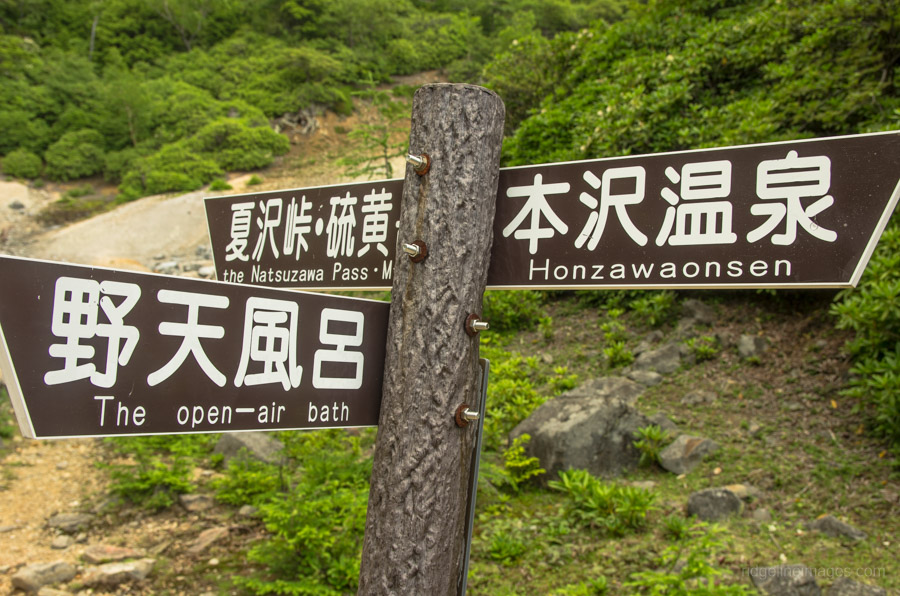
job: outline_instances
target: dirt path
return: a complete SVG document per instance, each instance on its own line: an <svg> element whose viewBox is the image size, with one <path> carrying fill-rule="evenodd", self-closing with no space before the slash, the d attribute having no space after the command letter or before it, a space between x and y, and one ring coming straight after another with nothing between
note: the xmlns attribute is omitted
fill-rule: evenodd
<svg viewBox="0 0 900 596"><path fill-rule="evenodd" d="M60 561L78 564L82 552L86 544L75 544L64 549L56 549L52 547L56 532L47 527L47 519L55 514L77 511L93 496L104 492L105 477L93 466L98 457L96 440L87 439L56 441L27 441L17 437L10 454L5 458L0 483L6 487L0 494L0 571L7 571L0 575L0 594L12 593L11 574L17 569L27 564Z"/></svg>

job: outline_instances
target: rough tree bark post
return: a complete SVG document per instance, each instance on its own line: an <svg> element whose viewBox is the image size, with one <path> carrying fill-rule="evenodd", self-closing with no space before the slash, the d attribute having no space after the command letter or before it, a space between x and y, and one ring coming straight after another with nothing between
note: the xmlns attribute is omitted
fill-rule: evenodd
<svg viewBox="0 0 900 596"><path fill-rule="evenodd" d="M468 478L476 424L460 429L453 418L459 405L479 403L478 338L467 335L464 325L469 314L480 314L489 263L505 108L497 95L483 88L470 85L437 84L421 87L414 96L409 153L429 155L430 169L420 176L408 165L401 204L397 257L394 267L383 396L373 466L358 594L456 595L463 567ZM427 258L415 263L399 247L421 240L427 248Z"/></svg>

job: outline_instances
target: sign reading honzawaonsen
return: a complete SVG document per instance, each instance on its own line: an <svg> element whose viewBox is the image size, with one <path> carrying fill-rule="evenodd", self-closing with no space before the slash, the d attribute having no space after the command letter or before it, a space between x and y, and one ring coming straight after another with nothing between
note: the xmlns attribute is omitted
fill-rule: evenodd
<svg viewBox="0 0 900 596"><path fill-rule="evenodd" d="M388 311L388 303L55 263L0 256L0 365L24 437L44 438L376 426L380 408Z"/></svg>
<svg viewBox="0 0 900 596"><path fill-rule="evenodd" d="M509 168L501 168L488 288L679 288L842 287L856 284L896 204L900 187L900 132L892 132ZM251 284L312 289L347 288L389 289L403 180L383 181L207 199L205 203L218 279ZM428 249L439 250L439 238Z"/></svg>

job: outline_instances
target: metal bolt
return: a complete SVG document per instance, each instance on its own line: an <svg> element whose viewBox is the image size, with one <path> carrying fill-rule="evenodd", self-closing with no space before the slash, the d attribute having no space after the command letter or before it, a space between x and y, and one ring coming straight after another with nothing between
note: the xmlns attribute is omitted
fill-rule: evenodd
<svg viewBox="0 0 900 596"><path fill-rule="evenodd" d="M456 425L462 428L467 426L471 422L477 421L479 417L479 412L470 409L468 404L461 404L457 409L455 416Z"/></svg>
<svg viewBox="0 0 900 596"><path fill-rule="evenodd" d="M402 243L402 249L409 257L412 262L418 263L424 260L428 255L428 249L426 244L422 240L417 240L412 243Z"/></svg>
<svg viewBox="0 0 900 596"><path fill-rule="evenodd" d="M473 336L477 335L479 332L488 330L490 327L488 322L480 319L479 315L471 314L467 318L465 324L465 329L468 335Z"/></svg>
<svg viewBox="0 0 900 596"><path fill-rule="evenodd" d="M425 175L429 171L431 163L429 155L425 153L418 155L410 154L406 155L406 161L412 165L416 173L421 176Z"/></svg>

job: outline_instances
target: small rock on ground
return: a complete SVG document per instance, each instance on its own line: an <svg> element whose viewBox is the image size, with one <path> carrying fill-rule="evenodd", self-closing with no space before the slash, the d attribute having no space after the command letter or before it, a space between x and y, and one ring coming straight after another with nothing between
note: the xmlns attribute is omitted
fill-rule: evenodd
<svg viewBox="0 0 900 596"><path fill-rule="evenodd" d="M144 551L125 547L106 545L92 545L86 549L82 555L82 559L89 564L96 565L112 562L122 561L128 559L140 558L144 556Z"/></svg>
<svg viewBox="0 0 900 596"><path fill-rule="evenodd" d="M886 590L877 586L860 583L845 577L837 579L827 591L827 596L887 596Z"/></svg>
<svg viewBox="0 0 900 596"><path fill-rule="evenodd" d="M764 568L754 568L750 570L751 579L754 585L761 593L773 596L821 596L821 591L815 579L814 575L808 567L798 564Z"/></svg>
<svg viewBox="0 0 900 596"><path fill-rule="evenodd" d="M149 575L155 564L155 559L146 558L134 561L109 563L85 570L82 581L86 586L106 586L113 587L133 581L141 581Z"/></svg>
<svg viewBox="0 0 900 596"><path fill-rule="evenodd" d="M693 515L704 521L719 521L731 515L741 513L744 506L742 500L732 492L724 488L709 488L694 493L689 496L687 509L688 515Z"/></svg>
<svg viewBox="0 0 900 596"><path fill-rule="evenodd" d="M180 505L190 512L201 512L212 508L215 504L213 498L207 495L183 494L179 498Z"/></svg>
<svg viewBox="0 0 900 596"><path fill-rule="evenodd" d="M867 536L867 534L851 525L844 522L831 515L825 515L807 524L809 530L815 531L837 538L845 538L856 541L864 540Z"/></svg>
<svg viewBox="0 0 900 596"><path fill-rule="evenodd" d="M710 439L699 437L695 437L682 434L660 452L660 465L668 471L677 474L683 474L689 472L701 462L703 458L719 449L719 445Z"/></svg>
<svg viewBox="0 0 900 596"><path fill-rule="evenodd" d="M76 568L72 564L62 561L37 564L27 566L16 573L12 578L13 586L27 592L37 592L40 588L52 584L71 581L76 575Z"/></svg>
<svg viewBox="0 0 900 596"><path fill-rule="evenodd" d="M229 527L216 527L205 530L199 535L188 549L188 554L197 555L203 552L216 542L228 535L229 531Z"/></svg>
<svg viewBox="0 0 900 596"><path fill-rule="evenodd" d="M51 528L55 528L68 534L73 534L88 527L93 519L93 515L82 513L60 513L49 518L47 523Z"/></svg>

